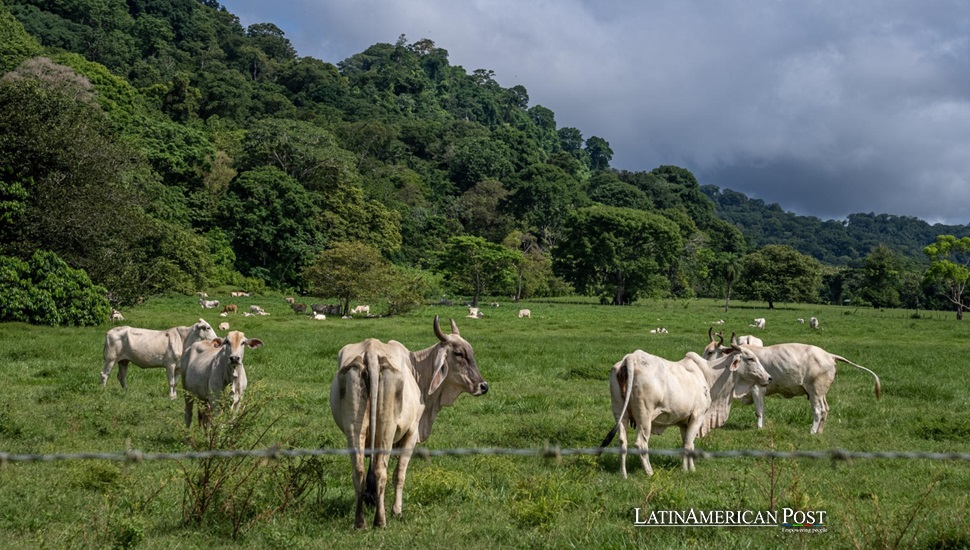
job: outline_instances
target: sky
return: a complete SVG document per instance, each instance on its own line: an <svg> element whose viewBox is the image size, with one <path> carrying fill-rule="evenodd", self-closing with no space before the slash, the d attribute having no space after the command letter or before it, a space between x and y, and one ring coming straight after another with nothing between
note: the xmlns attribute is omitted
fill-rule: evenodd
<svg viewBox="0 0 970 550"><path fill-rule="evenodd" d="M426 38L448 51L450 63L466 70L489 69L502 87L525 86L532 106L541 105L555 112L557 127L576 127L584 136L605 138L613 151L612 168L645 172L664 164L688 168L702 184L731 189L802 215L841 220L856 212L918 217L931 223L970 225L970 2L937 0L649 0L277 0L224 0L222 4L244 24L274 23L301 55L335 64L378 43L395 43L402 33L409 44Z"/></svg>

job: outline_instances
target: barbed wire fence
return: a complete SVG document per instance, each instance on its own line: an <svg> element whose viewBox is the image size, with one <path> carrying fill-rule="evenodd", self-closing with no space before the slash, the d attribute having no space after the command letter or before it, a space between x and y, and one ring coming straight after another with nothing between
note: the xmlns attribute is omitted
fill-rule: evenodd
<svg viewBox="0 0 970 550"><path fill-rule="evenodd" d="M261 449L239 450L213 450L165 453L145 452L135 449L113 452L19 454L0 452L0 469L11 463L49 462L91 460L103 460L136 463L147 461L248 457L266 459L277 459L293 457L349 456L358 452L347 448L287 449L279 447L270 447ZM734 458L816 459L844 462L867 459L892 459L958 461L970 461L970 453L953 453L889 451L864 452L838 449L811 451L781 451L747 450L709 451L698 449L691 451L680 449L652 449L642 450L631 448L626 453L634 455L673 456L682 457L687 456L703 459ZM558 460L569 456L611 454L621 454L619 447L563 448L556 446L546 446L541 448L477 448L431 449L426 448L381 450L364 449L362 454L369 456L378 452L395 456L410 450L414 458L428 459L432 457L490 455L530 457Z"/></svg>

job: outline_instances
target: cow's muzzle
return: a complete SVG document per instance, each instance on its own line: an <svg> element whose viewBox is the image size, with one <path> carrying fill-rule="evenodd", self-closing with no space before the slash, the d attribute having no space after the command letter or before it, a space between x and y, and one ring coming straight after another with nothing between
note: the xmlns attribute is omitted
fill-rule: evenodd
<svg viewBox="0 0 970 550"><path fill-rule="evenodd" d="M474 395L478 396L486 394L488 392L489 386L487 382L483 382L478 385L478 390Z"/></svg>
<svg viewBox="0 0 970 550"><path fill-rule="evenodd" d="M229 362L234 365L237 365L241 363L241 356L231 355L229 358Z"/></svg>

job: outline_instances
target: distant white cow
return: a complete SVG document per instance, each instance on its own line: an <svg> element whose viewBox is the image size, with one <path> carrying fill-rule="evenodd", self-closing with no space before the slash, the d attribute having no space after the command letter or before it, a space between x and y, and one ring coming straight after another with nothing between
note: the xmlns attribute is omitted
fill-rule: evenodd
<svg viewBox="0 0 970 550"><path fill-rule="evenodd" d="M528 309L520 309L518 313L518 318L522 318L526 317L531 318L531 311Z"/></svg>
<svg viewBox="0 0 970 550"><path fill-rule="evenodd" d="M103 350L104 366L101 374L102 386L106 386L107 380L114 365L118 365L117 376L122 387L127 389L126 379L129 362L143 368L166 368L169 385L169 398L176 399L177 365L185 348L201 340L211 340L218 336L206 321L200 319L195 325L174 327L166 330L155 330L121 326L110 329L107 333Z"/></svg>
<svg viewBox="0 0 970 550"><path fill-rule="evenodd" d="M759 338L752 335L745 335L737 337L737 343L741 345L763 346L763 341Z"/></svg>
<svg viewBox="0 0 970 550"><path fill-rule="evenodd" d="M205 300L204 298L200 298L199 302L200 306L204 309L214 309L219 307L219 300Z"/></svg>
<svg viewBox="0 0 970 550"><path fill-rule="evenodd" d="M766 322L765 318L756 318L755 320L754 318L754 323L750 326L758 328L763 330L765 328L765 324Z"/></svg>
<svg viewBox="0 0 970 550"><path fill-rule="evenodd" d="M694 440L723 425L728 419L732 398L748 392L753 385L766 386L770 381L770 377L754 354L748 349L732 344L731 351L722 357L709 361L690 351L682 360L675 362L637 350L627 355L613 366L610 375L610 387L612 407L616 424L600 446L605 448L612 440L614 435L619 431L621 475L626 478L627 423L637 427L636 448L641 451L647 451L650 434L661 434L667 427L676 426L680 428L684 451L691 452L694 448ZM695 471L693 457L685 454L682 464L684 471ZM641 454L641 461L647 475L653 474L648 454Z"/></svg>
<svg viewBox="0 0 970 550"><path fill-rule="evenodd" d="M370 315L370 309L369 305L358 305L351 310L351 314L361 314Z"/></svg>
<svg viewBox="0 0 970 550"><path fill-rule="evenodd" d="M226 331L230 328L230 324L227 322L223 322L218 325L218 329L222 331Z"/></svg>
<svg viewBox="0 0 970 550"><path fill-rule="evenodd" d="M809 326L813 329L818 329L819 327L819 322L817 318L815 317L811 317L809 321Z"/></svg>
<svg viewBox="0 0 970 550"><path fill-rule="evenodd" d="M113 321L120 321L125 320L124 316L122 315L120 311L113 309L110 318Z"/></svg>
<svg viewBox="0 0 970 550"><path fill-rule="evenodd" d="M315 320L326 320L326 315L322 314L315 314L311 317Z"/></svg>
<svg viewBox="0 0 970 550"><path fill-rule="evenodd" d="M797 321L797 323L802 324L805 322L803 318L798 318Z"/></svg>
<svg viewBox="0 0 970 550"><path fill-rule="evenodd" d="M231 331L226 337L195 343L184 352L179 362L179 367L182 372L185 395L185 423L187 428L191 425L193 402L198 399L204 402L199 404L198 415L200 424L207 426L212 414L217 411L218 401L227 386L231 386L232 410L237 410L248 383L243 362L245 348L260 348L264 343L258 339L247 339L241 331Z"/></svg>
<svg viewBox="0 0 970 550"><path fill-rule="evenodd" d="M664 327L659 327L654 329L650 330L650 333L655 334L667 334L668 330Z"/></svg>
<svg viewBox="0 0 970 550"><path fill-rule="evenodd" d="M764 428L764 398L768 395L779 394L787 398L803 395L807 395L812 407L813 419L811 433L822 433L829 409L826 396L836 376L836 366L838 362L846 363L869 373L874 377L876 398L879 399L881 392L880 380L874 372L843 357L830 353L819 347L797 343L786 343L763 347L749 345L744 347L756 355L773 380L766 388L753 388L750 393L742 398L742 402L746 404L755 403L758 428ZM704 351L704 358L715 359L731 349L722 347L713 337Z"/></svg>
<svg viewBox="0 0 970 550"><path fill-rule="evenodd" d="M480 311L480 308L476 307L469 307L468 310L469 312L467 316L469 318L479 319L484 317L484 313Z"/></svg>

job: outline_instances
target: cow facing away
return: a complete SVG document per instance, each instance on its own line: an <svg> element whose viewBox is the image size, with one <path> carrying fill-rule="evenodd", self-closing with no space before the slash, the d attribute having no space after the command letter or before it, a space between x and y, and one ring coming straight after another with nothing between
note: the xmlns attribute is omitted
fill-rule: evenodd
<svg viewBox="0 0 970 550"><path fill-rule="evenodd" d="M616 432L619 432L621 474L626 478L627 422L637 427L636 448L646 452L651 433L660 435L667 427L676 426L680 428L685 454L683 460L683 471L695 471L693 457L689 453L694 450L694 440L723 425L728 419L732 399L749 391L755 385L766 386L771 379L751 350L733 344L729 353L711 362L691 351L680 361L674 362L638 350L626 356L613 366L610 375L611 402L616 424L600 447L608 445ZM640 454L646 475L653 475L648 454Z"/></svg>
<svg viewBox="0 0 970 550"><path fill-rule="evenodd" d="M442 333L437 315L432 326L439 342L429 348L412 352L394 339L386 343L373 339L344 346L338 354L338 369L333 380L330 397L331 409L334 420L346 436L353 468L353 480L356 497L355 528L365 528L364 504L375 505L374 527L386 526L384 498L390 449L401 449L394 475L395 498L392 511L396 517L402 514L403 490L408 464L415 446L429 438L436 417L442 407L449 406L462 394L484 395L490 388L479 372L471 345L461 337L455 322L451 319L451 334ZM365 449L374 449L368 470L364 469Z"/></svg>
<svg viewBox="0 0 970 550"><path fill-rule="evenodd" d="M143 368L165 368L167 372L170 398L176 399L177 366L184 349L196 342L217 338L217 334L207 322L200 318L194 325L174 327L166 330L155 330L121 326L110 329L107 333L103 350L104 364L101 376L102 386L106 385L112 369L117 363L118 369L117 376L122 388L127 389L126 377L129 362Z"/></svg>
<svg viewBox="0 0 970 550"><path fill-rule="evenodd" d="M528 309L520 309L518 313L518 317L521 318L531 318L531 311Z"/></svg>
<svg viewBox="0 0 970 550"><path fill-rule="evenodd" d="M200 425L208 426L211 415L217 411L218 401L226 387L230 385L231 407L233 411L238 410L244 392L248 384L243 361L246 348L258 348L264 344L260 339L248 339L241 331L230 331L225 338L216 338L210 341L197 342L185 350L179 362L185 393L185 424L188 429L191 423L193 403L196 399L200 400L198 412Z"/></svg>
<svg viewBox="0 0 970 550"><path fill-rule="evenodd" d="M874 377L876 398L881 396L881 387L879 377L871 370L816 346L797 343L785 343L765 347L748 345L744 347L754 353L772 378L772 382L765 388L756 387L741 399L744 404L754 403L756 412L758 428L764 428L764 400L767 395L779 394L787 398L807 395L812 408L813 421L811 433L822 433L829 409L826 396L836 376L836 363L841 362L846 363L869 373ZM729 348L725 348L712 338L704 352L704 358L714 359L723 354Z"/></svg>

